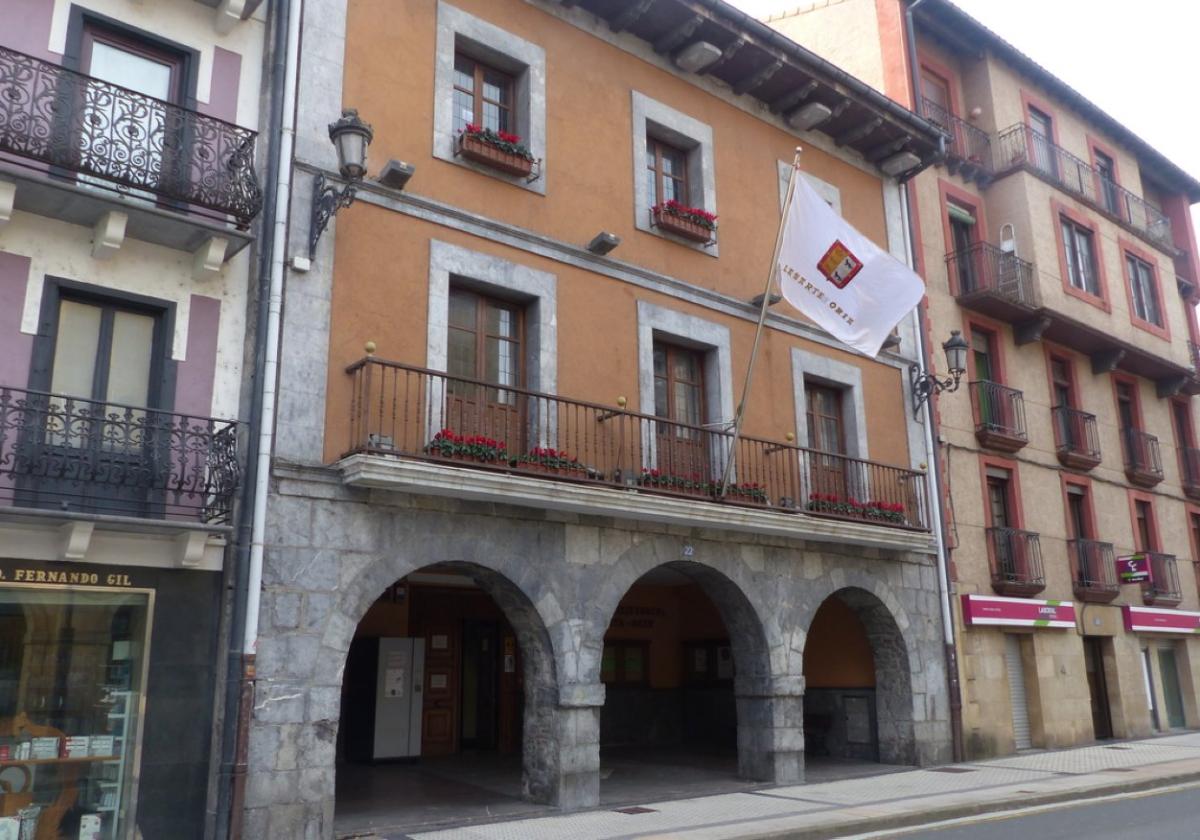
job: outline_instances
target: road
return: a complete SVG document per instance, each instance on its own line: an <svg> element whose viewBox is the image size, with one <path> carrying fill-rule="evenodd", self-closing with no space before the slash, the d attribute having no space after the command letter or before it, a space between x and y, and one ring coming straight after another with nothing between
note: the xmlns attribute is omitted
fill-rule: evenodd
<svg viewBox="0 0 1200 840"><path fill-rule="evenodd" d="M1070 805L1056 806L1049 810L1035 809L1035 813L987 816L964 821L956 820L939 827L927 827L895 832L863 835L876 838L908 838L912 840L1035 840L1160 840L1181 840L1200 837L1200 785L1158 793L1150 792L1117 796Z"/></svg>

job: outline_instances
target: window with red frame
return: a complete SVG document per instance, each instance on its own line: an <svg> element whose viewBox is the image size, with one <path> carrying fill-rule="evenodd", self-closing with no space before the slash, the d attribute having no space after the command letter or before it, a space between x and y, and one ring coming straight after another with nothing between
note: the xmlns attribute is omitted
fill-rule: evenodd
<svg viewBox="0 0 1200 840"><path fill-rule="evenodd" d="M1150 551L1155 552L1159 550L1155 536L1154 517L1153 508L1150 502L1138 499L1134 501L1135 534L1136 551Z"/></svg>
<svg viewBox="0 0 1200 840"><path fill-rule="evenodd" d="M1071 286L1094 296L1100 297L1100 290L1093 234L1090 230L1077 224L1063 215L1060 221L1067 273L1067 280Z"/></svg>

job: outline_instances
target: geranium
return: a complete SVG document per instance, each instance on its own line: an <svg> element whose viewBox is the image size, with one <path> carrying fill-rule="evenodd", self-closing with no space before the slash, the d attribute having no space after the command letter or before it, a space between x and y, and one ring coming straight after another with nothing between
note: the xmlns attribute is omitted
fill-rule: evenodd
<svg viewBox="0 0 1200 840"><path fill-rule="evenodd" d="M449 458L471 458L481 461L496 461L507 460L507 443L482 435L474 435L466 436L455 433L451 428L444 428L439 431L425 448L426 453Z"/></svg>
<svg viewBox="0 0 1200 840"><path fill-rule="evenodd" d="M503 152L521 157L531 161L536 160L528 148L524 145L520 136L508 132L493 130L474 123L468 123L461 131L462 136L481 141Z"/></svg>
<svg viewBox="0 0 1200 840"><path fill-rule="evenodd" d="M906 522L905 506L901 503L877 500L863 501L851 496L843 498L835 494L828 494L812 492L807 507L809 511L901 523Z"/></svg>
<svg viewBox="0 0 1200 840"><path fill-rule="evenodd" d="M587 467L576 458L564 451L560 451L549 447L534 447L526 454L517 459L517 465L535 465L550 469L572 472L587 472Z"/></svg>
<svg viewBox="0 0 1200 840"><path fill-rule="evenodd" d="M675 199L672 199L654 206L651 209L656 213L666 213L689 221L709 230L715 230L718 216L702 208L692 207L683 204Z"/></svg>

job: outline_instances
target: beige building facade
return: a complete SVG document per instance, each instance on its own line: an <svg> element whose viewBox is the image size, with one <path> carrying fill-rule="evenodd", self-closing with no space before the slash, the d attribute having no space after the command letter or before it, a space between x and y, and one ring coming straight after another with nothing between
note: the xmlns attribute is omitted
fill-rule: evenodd
<svg viewBox="0 0 1200 840"><path fill-rule="evenodd" d="M928 328L936 343L957 329L970 344L967 371L958 390L935 398L955 606L964 753L970 758L1031 747L1049 748L1200 726L1196 688L1200 673L1196 558L1200 549L1200 464L1195 433L1197 253L1188 205L1200 198L1200 184L1088 101L949 3L849 0L798 9L767 22L945 128L946 158L908 183L916 266L928 283ZM1120 583L1118 558L1143 555L1152 583Z"/></svg>

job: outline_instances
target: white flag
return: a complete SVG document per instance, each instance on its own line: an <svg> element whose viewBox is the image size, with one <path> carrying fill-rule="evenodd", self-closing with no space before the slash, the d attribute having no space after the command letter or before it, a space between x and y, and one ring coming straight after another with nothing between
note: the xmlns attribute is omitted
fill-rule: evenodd
<svg viewBox="0 0 1200 840"><path fill-rule="evenodd" d="M798 172L791 202L787 209L778 266L781 292L788 302L840 341L869 356L876 356L891 330L924 296L924 281L909 268L881 249L834 212Z"/></svg>

